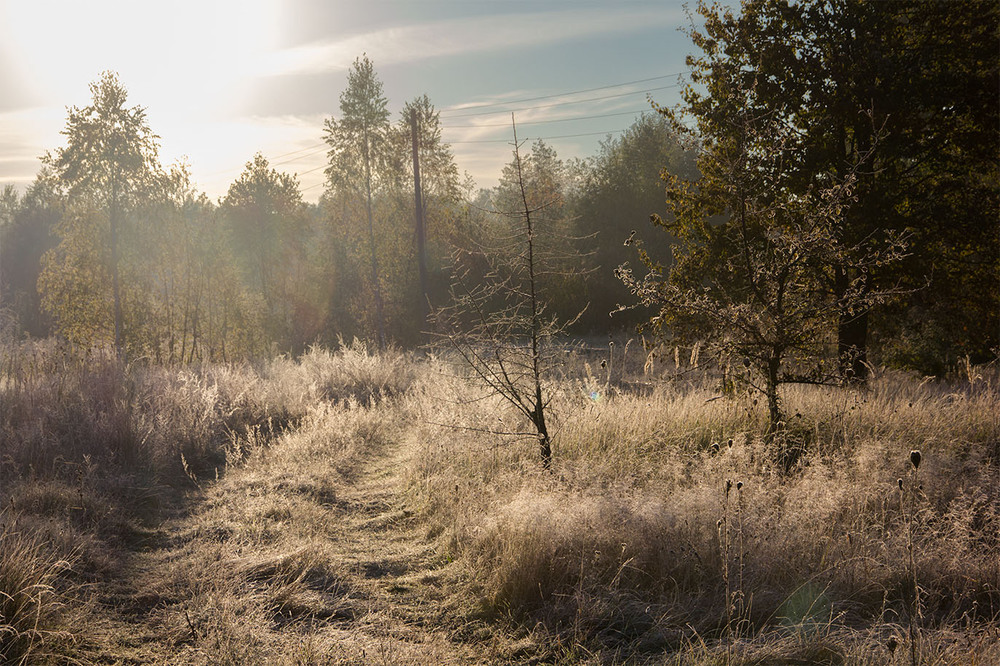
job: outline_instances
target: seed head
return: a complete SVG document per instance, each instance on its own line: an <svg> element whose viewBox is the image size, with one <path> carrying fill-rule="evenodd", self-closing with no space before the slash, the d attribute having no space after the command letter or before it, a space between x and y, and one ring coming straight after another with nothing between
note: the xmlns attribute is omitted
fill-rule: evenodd
<svg viewBox="0 0 1000 666"><path fill-rule="evenodd" d="M897 484L900 490L904 489L903 488L903 480L902 478L898 478L897 480Z"/></svg>
<svg viewBox="0 0 1000 666"><path fill-rule="evenodd" d="M913 466L915 470L919 468L921 461L921 452L918 450L911 450L910 455L910 461Z"/></svg>
<svg viewBox="0 0 1000 666"><path fill-rule="evenodd" d="M729 437L728 442L728 447L731 448L733 447L734 443L733 439Z"/></svg>

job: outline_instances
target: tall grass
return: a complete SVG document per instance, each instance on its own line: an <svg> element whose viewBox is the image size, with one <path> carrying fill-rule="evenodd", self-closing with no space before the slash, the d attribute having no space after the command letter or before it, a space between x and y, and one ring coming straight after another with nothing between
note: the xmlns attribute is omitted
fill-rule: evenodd
<svg viewBox="0 0 1000 666"><path fill-rule="evenodd" d="M65 644L72 642L79 630L79 615L64 604L65 584L60 581L62 574L72 566L71 562L56 558L41 539L8 523L10 515L4 511L0 515L0 664L25 664L56 663L66 656Z"/></svg>
<svg viewBox="0 0 1000 666"><path fill-rule="evenodd" d="M300 457L285 459L289 470L272 480L307 484L300 472L307 458L332 455L343 432L343 455L363 455L354 448L355 440L376 449L383 443L383 420L373 408L387 398L405 392L414 378L414 366L401 351L375 356L360 342L331 351L314 348L300 359L279 358L261 363L181 367L123 366L109 353L79 351L53 342L5 342L0 366L0 486L5 513L0 515L0 663L42 663L42 656L56 644L87 645L102 639L88 635L87 622L71 624L63 620L92 607L86 600L107 582L125 574L129 552L146 547L169 504L176 505L187 491L205 492L209 483L255 459L279 437L294 430L310 433L297 448ZM348 428L331 405L341 405L357 424ZM318 497L326 497L324 479L311 479ZM245 522L248 535L254 533L253 519ZM62 612L68 604L75 613Z"/></svg>
<svg viewBox="0 0 1000 666"><path fill-rule="evenodd" d="M313 348L301 357L246 364L181 367L122 367L109 355L80 355L52 343L7 345L0 366L0 482L6 507L0 517L0 661L35 663L77 657L102 639L88 600L105 582L126 576L128 555L153 544L166 509L197 499L175 539L184 547L162 563L163 578L147 582L149 598L185 611L152 614L177 654L235 664L282 652L273 632L363 612L347 603L352 583L329 546L344 507L340 492L368 462L402 465L407 513L455 573L455 595L469 625L487 626L490 659L654 663L881 663L911 655L922 663L990 663L999 656L1000 603L1000 382L992 368L969 368L964 378L931 382L896 373L880 374L867 389L787 387L781 399L789 415L782 442L765 436L766 414L747 394L721 393L719 379L699 373L695 354L651 367L625 344L572 348L552 388L553 466L542 471L533 437L520 416L498 397L475 392L455 368L435 358L420 361L396 349L377 355L358 342L333 350ZM907 471L914 448L922 452L919 477ZM790 466L779 457L787 449L799 452Z"/></svg>
<svg viewBox="0 0 1000 666"><path fill-rule="evenodd" d="M763 410L748 398L720 397L713 379L699 385L660 384L649 393L615 389L609 381L595 387L591 369L562 381L551 409L557 417L553 475L531 466L529 445L482 432L484 423L501 430L517 430L516 417L495 400L461 401L462 383L437 382L419 399L426 423L451 423L452 429L426 425L412 435L425 444L411 467L411 487L419 494L432 534L441 533L446 551L469 565L492 614L529 623L540 622L561 637L614 650L683 649L700 641L722 659L758 659L763 645L787 653L787 643L773 641L775 628L801 639L802 653L829 646L822 637L850 628L857 643L864 627L886 627L904 637L915 572L926 628L939 639L925 646L926 657L960 654L948 634L958 625L995 627L1000 614L1000 479L1000 393L990 381L929 383L898 374L882 374L867 390L788 387L782 398L790 416L785 437L803 452L791 471L779 462L777 446L766 437ZM909 451L923 450L915 517L900 505L896 481L909 467ZM844 659L868 649L843 643L828 658ZM735 654L722 648L735 640Z"/></svg>

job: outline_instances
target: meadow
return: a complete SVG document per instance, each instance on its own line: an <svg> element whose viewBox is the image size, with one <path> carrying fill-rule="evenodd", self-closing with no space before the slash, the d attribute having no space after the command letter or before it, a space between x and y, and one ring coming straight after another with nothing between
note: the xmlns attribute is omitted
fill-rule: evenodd
<svg viewBox="0 0 1000 666"><path fill-rule="evenodd" d="M527 428L510 405L480 389L446 353L373 352L359 342L256 363L123 367L108 354L83 354L53 342L7 343L0 363L0 662L14 664L368 664L492 663L625 664L1000 664L1000 373L995 366L972 367L937 380L879 369L867 387L783 387L786 428L776 437L766 437L767 409L752 394L728 390L685 349L650 362L637 341L568 346L551 386L552 470L543 470L534 438L518 434Z"/></svg>

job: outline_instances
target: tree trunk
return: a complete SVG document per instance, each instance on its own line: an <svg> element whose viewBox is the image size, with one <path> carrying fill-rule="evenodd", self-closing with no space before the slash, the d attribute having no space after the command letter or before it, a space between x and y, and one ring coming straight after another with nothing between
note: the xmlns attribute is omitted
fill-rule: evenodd
<svg viewBox="0 0 1000 666"><path fill-rule="evenodd" d="M543 469L551 469L551 443L545 422L544 411L545 403L543 398L540 357L541 315L536 283L534 249L534 231L530 208L525 187L517 141L516 126L512 112L512 121L515 149L515 162L525 220L527 249L526 262L527 262L529 303L531 312L530 329L532 372L535 392L533 421L538 433Z"/></svg>
<svg viewBox="0 0 1000 666"><path fill-rule="evenodd" d="M367 143L368 139L366 135L365 169L366 183L366 210L370 239L371 261L371 277L373 285L376 310L376 323L379 348L383 350L386 348L386 337L384 327L383 308L376 252L376 239L374 229L372 207L371 164L371 158Z"/></svg>
<svg viewBox="0 0 1000 666"><path fill-rule="evenodd" d="M867 346L869 315L867 310L851 312L841 306L838 319L837 334L839 368L842 379L849 382L863 383L868 379ZM841 266L836 268L835 285L835 295L841 303L850 285L850 278L845 267Z"/></svg>
<svg viewBox="0 0 1000 666"><path fill-rule="evenodd" d="M778 393L779 375L781 360L780 355L772 355L767 361L766 384L766 395L768 403L768 433L772 435L779 430L782 418Z"/></svg>
<svg viewBox="0 0 1000 666"><path fill-rule="evenodd" d="M111 199L109 207L110 240L111 246L111 261L113 304L114 334L114 347L118 360L125 360L122 307L121 303L119 269L119 233L118 186L116 178L112 178L111 189Z"/></svg>

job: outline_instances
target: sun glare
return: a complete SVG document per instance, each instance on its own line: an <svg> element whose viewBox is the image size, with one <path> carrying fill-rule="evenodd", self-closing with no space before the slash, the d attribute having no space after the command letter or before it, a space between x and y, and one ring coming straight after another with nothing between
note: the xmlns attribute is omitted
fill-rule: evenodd
<svg viewBox="0 0 1000 666"><path fill-rule="evenodd" d="M86 105L90 99L88 87L105 70L115 70L130 93L130 102L147 108L152 129L161 137L164 161L174 161L185 155L206 170L221 168L212 155L212 139L219 136L218 124L223 118L239 116L269 51L278 44L279 4L271 0L229 0L218 2L184 0L168 3L153 3L104 0L85 2L41 1L8 3L4 6L0 34L6 51L30 62L31 79L26 82L31 98L47 109Z"/></svg>

